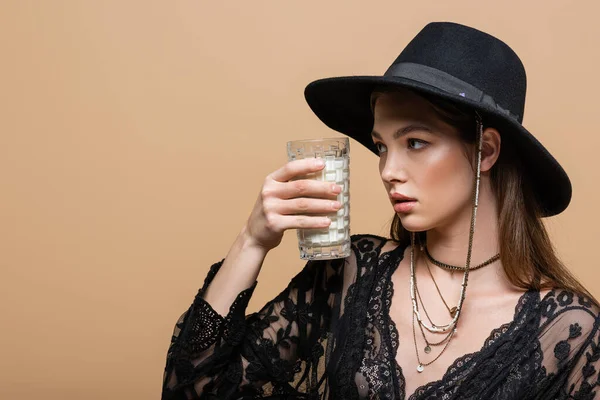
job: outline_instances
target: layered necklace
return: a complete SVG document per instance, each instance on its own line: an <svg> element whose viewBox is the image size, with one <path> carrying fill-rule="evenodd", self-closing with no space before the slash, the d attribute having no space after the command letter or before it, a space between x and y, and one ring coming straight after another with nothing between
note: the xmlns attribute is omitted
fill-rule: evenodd
<svg viewBox="0 0 600 400"><path fill-rule="evenodd" d="M420 373L425 367L436 361L444 352L452 339L453 335L456 331L456 327L441 340L436 342L431 342L427 337L424 328L422 324L418 324L422 337L426 345L423 350L427 355L431 352L433 346L439 346L444 345L440 353L434 359L427 363L421 362L418 351L418 347L416 338L415 323L416 318L413 313L413 336L418 362L423 368L416 368ZM444 304L451 318L453 319L458 309L456 306L451 308L446 301L431 271L428 261L427 259L425 263L427 270L433 282L437 292L440 298ZM433 322L426 309L419 290L415 276L415 289L418 300L417 307L419 311L419 303L428 321L434 326L439 326ZM499 258L498 254L476 267L471 268L471 270L477 269L490 264ZM420 247L422 252L424 248L423 245Z"/></svg>
<svg viewBox="0 0 600 400"><path fill-rule="evenodd" d="M410 289L413 312L413 335L414 339L416 356L418 364L416 369L420 373L424 371L424 367L433 363L441 356L448 346L453 336L456 332L458 323L465 298L468 281L469 271L473 269L477 269L490 264L499 258L498 254L478 266L471 268L471 258L473 241L479 197L479 191L481 172L481 161L482 139L483 127L480 115L476 113L478 129L478 144L477 166L473 197L473 205L469 236L468 249L465 267L457 267L439 262L433 258L425 248L425 252L431 262L443 268L463 271L463 277L458 305L450 309L444 299L444 303L449 312L452 319L450 323L440 325L433 323L427 314L422 301L418 292L417 283L415 272L415 233L411 231L410 276ZM440 353L431 361L426 363L421 361L418 349L416 338L415 324L417 324L425 340L426 346L424 350L426 354L431 352L431 346L444 345ZM445 336L441 341L435 342L429 342L425 336L425 330L431 333L438 334L444 334ZM421 316L417 300L417 295L421 301L422 308L430 323L426 323ZM436 283L435 284L439 294L442 295Z"/></svg>
<svg viewBox="0 0 600 400"><path fill-rule="evenodd" d="M422 245L421 250L425 252L428 260L435 265L441 268L452 271L464 271L466 267L456 266L450 265L437 260L431 256L428 250L426 245ZM488 265L494 262L500 258L500 254L498 253L492 257L484 262L474 267L471 267L470 270L473 271L479 269Z"/></svg>

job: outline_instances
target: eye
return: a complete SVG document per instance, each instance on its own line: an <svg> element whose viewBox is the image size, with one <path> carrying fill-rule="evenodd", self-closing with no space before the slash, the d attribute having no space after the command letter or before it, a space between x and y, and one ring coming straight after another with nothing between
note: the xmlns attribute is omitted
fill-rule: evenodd
<svg viewBox="0 0 600 400"><path fill-rule="evenodd" d="M426 146L429 143L427 142L422 140L411 138L407 140L409 148L417 150L422 148Z"/></svg>
<svg viewBox="0 0 600 400"><path fill-rule="evenodd" d="M378 142L374 144L376 145L375 146L379 154L380 154L385 151L386 147L383 143L379 142Z"/></svg>

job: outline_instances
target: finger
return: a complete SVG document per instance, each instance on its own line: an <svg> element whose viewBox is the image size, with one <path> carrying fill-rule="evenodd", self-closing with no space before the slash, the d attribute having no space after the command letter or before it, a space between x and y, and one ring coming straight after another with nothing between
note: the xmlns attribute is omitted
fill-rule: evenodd
<svg viewBox="0 0 600 400"><path fill-rule="evenodd" d="M317 158L307 158L298 160L290 161L280 168L269 175L274 180L280 182L285 182L289 181L295 177L309 174L320 170L324 168L324 160Z"/></svg>
<svg viewBox="0 0 600 400"><path fill-rule="evenodd" d="M289 199L302 197L306 197L328 199L336 199L342 190L341 186L331 182L327 182L308 179L304 179L295 181L280 183L282 182L275 182L274 190L276 191L276 197L283 199Z"/></svg>
<svg viewBox="0 0 600 400"><path fill-rule="evenodd" d="M294 229L322 229L327 228L331 224L331 220L324 216L315 216L297 215L293 216L289 215L282 215L278 217L278 224L283 230Z"/></svg>
<svg viewBox="0 0 600 400"><path fill-rule="evenodd" d="M307 198L294 198L296 199L284 200L277 199L273 207L273 211L279 214L286 215L322 214L327 213L333 213L337 211L342 207L339 201L331 200Z"/></svg>

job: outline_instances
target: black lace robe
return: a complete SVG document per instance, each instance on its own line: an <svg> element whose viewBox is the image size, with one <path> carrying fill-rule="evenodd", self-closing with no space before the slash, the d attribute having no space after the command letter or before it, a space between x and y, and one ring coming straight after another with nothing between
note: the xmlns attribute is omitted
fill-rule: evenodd
<svg viewBox="0 0 600 400"><path fill-rule="evenodd" d="M395 357L399 337L388 312L392 295L391 276L403 256L404 248L381 253L387 239L370 235L353 235L352 240L353 255L345 259L308 262L300 273L294 277L285 290L256 313L246 316L245 311L256 284L240 293L226 316L218 315L201 297L223 262L214 264L193 303L177 322L168 351L161 399L407 399L465 399L600 399L600 361L599 310L588 298L557 288L540 299L540 292L531 290L522 295L516 307L513 321L493 330L480 351L460 357L447 370L442 379L420 387L412 394L405 393L405 380Z"/></svg>

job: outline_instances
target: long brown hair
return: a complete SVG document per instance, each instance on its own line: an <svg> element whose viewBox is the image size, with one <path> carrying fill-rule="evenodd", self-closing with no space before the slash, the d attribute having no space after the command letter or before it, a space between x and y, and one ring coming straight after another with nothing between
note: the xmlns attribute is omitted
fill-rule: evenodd
<svg viewBox="0 0 600 400"><path fill-rule="evenodd" d="M542 220L542 211L528 182L528 177L521 173L522 169L520 160L510 142L503 137L502 147L498 159L490 171L491 186L498 205L498 235L502 266L509 281L518 288L539 290L555 288L565 289L587 297L598 305L598 301L594 297L577 279L559 259ZM474 111L455 103L421 93L415 93L423 98L430 104L440 119L457 129L467 149L467 156L474 169L475 149L477 126ZM410 232L403 227L399 217L395 213L390 230L390 237L404 246L410 245ZM384 93L394 92L408 89L398 89L391 87L379 87L374 90L371 96L371 109L373 110L378 96ZM494 125L494 121L484 116L483 121L484 128ZM425 232L417 233L419 241L425 241Z"/></svg>

